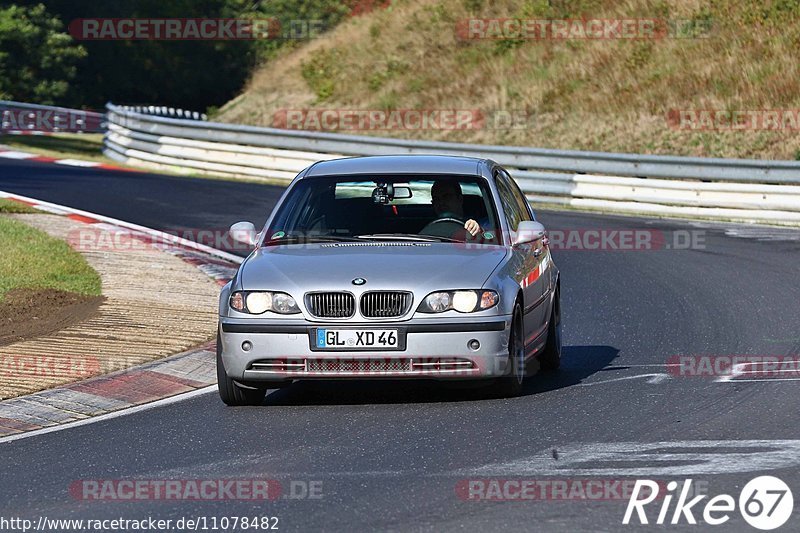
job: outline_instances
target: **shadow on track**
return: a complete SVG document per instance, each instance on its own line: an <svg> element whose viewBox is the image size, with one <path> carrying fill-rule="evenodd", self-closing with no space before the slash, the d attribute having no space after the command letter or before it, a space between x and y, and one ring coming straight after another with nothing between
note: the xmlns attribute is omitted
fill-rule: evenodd
<svg viewBox="0 0 800 533"><path fill-rule="evenodd" d="M271 392L266 398L265 405L270 406L305 405L338 405L423 403L476 401L494 399L489 387L431 380L310 380L296 382L288 387ZM618 350L609 346L565 346L562 356L562 366L560 371L536 374L527 378L521 397L547 392L577 384L609 364L618 355ZM502 401L513 401L513 399L502 399Z"/></svg>
<svg viewBox="0 0 800 533"><path fill-rule="evenodd" d="M561 369L554 372L543 372L528 379L525 384L523 395L537 394L578 384L588 377L604 369L617 357L619 350L612 346L563 346Z"/></svg>

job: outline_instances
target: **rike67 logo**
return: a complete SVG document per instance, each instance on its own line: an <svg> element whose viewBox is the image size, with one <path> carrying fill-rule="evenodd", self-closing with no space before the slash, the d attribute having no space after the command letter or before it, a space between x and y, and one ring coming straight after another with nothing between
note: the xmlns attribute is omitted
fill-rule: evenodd
<svg viewBox="0 0 800 533"><path fill-rule="evenodd" d="M785 524L791 516L793 509L793 498L791 490L781 479L771 476L760 476L748 482L741 491L737 502L732 495L722 494L713 497L701 504L707 495L692 496L692 479L687 479L681 484L676 481L669 482L666 487L666 494L659 494L659 489L664 486L652 480L637 480L627 506L622 524L640 523L638 524L650 524L645 508L656 500L660 500L660 508L654 523L660 525L668 523L674 525L682 523L697 524L696 512L706 525L722 525L729 521L732 515L737 509L745 521L751 526L760 530L773 530ZM673 508L672 501L677 500Z"/></svg>

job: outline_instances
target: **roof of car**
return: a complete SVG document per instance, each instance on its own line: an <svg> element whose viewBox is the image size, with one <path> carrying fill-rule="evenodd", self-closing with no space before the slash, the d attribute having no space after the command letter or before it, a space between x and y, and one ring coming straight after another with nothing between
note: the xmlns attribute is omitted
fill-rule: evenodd
<svg viewBox="0 0 800 533"><path fill-rule="evenodd" d="M482 159L456 156L428 155L393 155L389 156L371 156L336 159L318 162L308 169L303 177L310 177L334 175L367 174L438 174L481 175L480 168L488 162Z"/></svg>

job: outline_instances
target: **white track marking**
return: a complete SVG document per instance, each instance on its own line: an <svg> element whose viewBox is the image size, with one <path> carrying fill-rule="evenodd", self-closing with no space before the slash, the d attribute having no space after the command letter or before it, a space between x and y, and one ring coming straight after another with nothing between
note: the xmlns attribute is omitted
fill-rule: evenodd
<svg viewBox="0 0 800 533"><path fill-rule="evenodd" d="M741 372L741 367L744 366L740 363L738 364L734 364L731 369L731 373L728 375L722 376L716 379L715 382L728 382L736 378Z"/></svg>
<svg viewBox="0 0 800 533"><path fill-rule="evenodd" d="M37 157L36 154L29 153L25 152L15 151L0 151L0 157L5 158L25 160L23 159L29 159Z"/></svg>
<svg viewBox="0 0 800 533"><path fill-rule="evenodd" d="M763 382L800 381L800 377L768 377L748 378L747 375L761 375L765 373L765 370L746 370L746 368L762 365L773 364L773 362L759 361L740 363L733 365L730 374L717 378L715 382L722 383ZM797 369L771 369L767 371L771 374L777 374L786 373L797 374Z"/></svg>
<svg viewBox="0 0 800 533"><path fill-rule="evenodd" d="M651 364L628 364L620 363L609 366L603 368L602 370L606 371L611 370L623 370L627 368L658 368L675 367L684 366L680 363Z"/></svg>
<svg viewBox="0 0 800 533"><path fill-rule="evenodd" d="M54 163L64 165L89 168L96 167L101 165L101 163L81 160L71 159L63 159L54 161Z"/></svg>
<svg viewBox="0 0 800 533"><path fill-rule="evenodd" d="M577 384L576 386L590 386L622 381L635 379L648 378L647 383L654 384L659 384L673 378L669 374L661 373L648 373L650 374L645 374L615 378L601 381L582 383Z"/></svg>
<svg viewBox="0 0 800 533"><path fill-rule="evenodd" d="M788 373L795 374L799 371L792 369L787 369L783 370L777 369L779 370L771 370L768 372L776 374ZM753 371L742 371L739 373L743 375L752 374L761 374L764 372L762 371L755 370Z"/></svg>
<svg viewBox="0 0 800 533"><path fill-rule="evenodd" d="M748 378L732 379L718 379L717 382L722 383L732 383L755 382L770 382L772 383L779 382L800 381L800 378L795 377L793 378L779 378L765 379L761 378L757 379Z"/></svg>
<svg viewBox="0 0 800 533"><path fill-rule="evenodd" d="M800 440L690 440L685 441L594 443L579 443L557 447L559 459L552 458L552 449L543 450L535 455L506 462L491 464L473 469L460 470L460 474L482 476L490 475L587 476L635 477L712 475L751 472L800 467Z"/></svg>
<svg viewBox="0 0 800 533"><path fill-rule="evenodd" d="M163 406L187 400L202 395L210 393L217 390L217 385L211 385L206 387L185 393L180 394L149 403L127 408L97 416L72 422L47 427L40 429L18 434L8 436L0 438L0 444L42 435L92 424L133 414Z"/></svg>

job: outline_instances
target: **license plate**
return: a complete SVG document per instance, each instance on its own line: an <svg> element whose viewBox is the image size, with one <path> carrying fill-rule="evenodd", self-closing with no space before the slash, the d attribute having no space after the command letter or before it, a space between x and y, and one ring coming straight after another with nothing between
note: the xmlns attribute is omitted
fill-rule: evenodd
<svg viewBox="0 0 800 533"><path fill-rule="evenodd" d="M317 328L316 333L315 346L320 349L338 350L336 349L347 350L367 349L371 348L396 349L399 345L399 337L398 330L394 329L369 329L365 330L353 329L337 329Z"/></svg>

